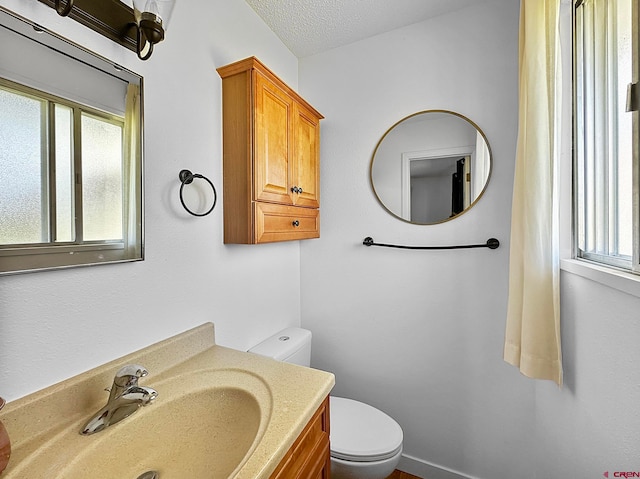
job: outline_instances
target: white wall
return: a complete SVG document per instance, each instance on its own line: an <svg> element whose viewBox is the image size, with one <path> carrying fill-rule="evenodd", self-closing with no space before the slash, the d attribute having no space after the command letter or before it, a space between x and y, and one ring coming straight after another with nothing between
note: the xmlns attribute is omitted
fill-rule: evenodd
<svg viewBox="0 0 640 479"><path fill-rule="evenodd" d="M143 63L132 53L34 0L0 0L0 4L144 76L145 96L145 148L146 258L144 262L0 277L0 395L9 401L209 320L216 324L218 343L246 349L281 327L299 324L300 309L299 246L296 242L256 247L222 245L222 203L206 218L196 218L187 214L180 205L178 172L185 167L210 178L222 194L221 83L215 68L255 54L295 89L297 82L298 61L243 0L178 1L164 42L157 46L151 59Z"/></svg>
<svg viewBox="0 0 640 479"><path fill-rule="evenodd" d="M529 380L502 360L507 291L510 211L517 127L517 64L519 0L495 0L337 49L300 60L300 92L327 117L322 127L322 239L301 244L302 282L302 325L314 331L313 365L337 373L335 394L361 399L383 409L399 421L405 431L405 454L417 460L404 460L402 466L431 479L458 477L438 468L482 479L544 479L566 477L602 477L603 472L637 470L640 445L640 323L638 315L640 300L563 271L562 307L566 385L560 390L552 383ZM418 110L442 108L456 111L476 122L485 133L493 151L494 170L485 194L473 208L457 220L434 226L411 226L392 217L379 206L369 185L368 172L371 155L381 135L396 121ZM422 252L365 247L360 243L367 235L382 243L430 245L481 242L494 235L502 244L498 250Z"/></svg>

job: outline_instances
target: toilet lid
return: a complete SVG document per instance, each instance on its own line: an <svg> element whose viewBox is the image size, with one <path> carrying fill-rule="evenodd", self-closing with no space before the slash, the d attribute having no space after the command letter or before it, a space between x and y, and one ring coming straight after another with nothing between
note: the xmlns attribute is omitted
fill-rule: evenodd
<svg viewBox="0 0 640 479"><path fill-rule="evenodd" d="M402 430L397 422L383 412L369 405L354 400L330 396L330 445L332 457L349 461L366 462L381 461L392 457L402 450L403 434Z"/></svg>

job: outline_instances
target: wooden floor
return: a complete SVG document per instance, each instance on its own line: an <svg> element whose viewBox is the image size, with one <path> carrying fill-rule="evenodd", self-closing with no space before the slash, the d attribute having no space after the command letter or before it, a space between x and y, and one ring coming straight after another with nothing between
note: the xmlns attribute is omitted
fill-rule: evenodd
<svg viewBox="0 0 640 479"><path fill-rule="evenodd" d="M416 476L397 470L395 470L393 474L386 479L421 479Z"/></svg>

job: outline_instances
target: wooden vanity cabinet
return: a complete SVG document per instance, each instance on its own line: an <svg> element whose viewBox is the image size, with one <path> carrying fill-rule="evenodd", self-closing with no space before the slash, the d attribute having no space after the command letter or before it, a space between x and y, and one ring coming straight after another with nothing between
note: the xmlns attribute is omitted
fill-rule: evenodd
<svg viewBox="0 0 640 479"><path fill-rule="evenodd" d="M254 56L217 69L222 79L223 109L224 242L248 244L315 238L319 237L319 160L320 120L324 117L283 82Z"/></svg>
<svg viewBox="0 0 640 479"><path fill-rule="evenodd" d="M328 396L286 454L270 477L270 479L330 479L330 447L329 438L330 434L329 413L329 399Z"/></svg>

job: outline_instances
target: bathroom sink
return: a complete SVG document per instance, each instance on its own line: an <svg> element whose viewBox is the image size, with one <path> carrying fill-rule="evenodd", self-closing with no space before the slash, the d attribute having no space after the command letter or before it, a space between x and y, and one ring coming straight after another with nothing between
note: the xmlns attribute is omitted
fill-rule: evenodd
<svg viewBox="0 0 640 479"><path fill-rule="evenodd" d="M155 383L150 380L146 383L158 390L159 395L154 403L138 410L135 414L90 436L79 435L80 428L77 424L47 444L35 461L41 464L28 464L20 477L29 477L30 471L48 469L46 477L57 479L137 479L149 471L158 471L157 479L221 479L231 477L251 455L265 431L271 414L272 399L269 387L258 377L242 370L211 370L187 374Z"/></svg>
<svg viewBox="0 0 640 479"><path fill-rule="evenodd" d="M86 478L99 479L128 478L135 479L145 472L151 470L158 471L159 479L202 478L226 478L240 465L254 443L259 430L261 413L257 399L245 390L234 388L218 388L211 390L204 390L183 399L155 405L140 410L126 422L112 427L113 433L102 438L96 435L94 444L74 459L60 474L61 478Z"/></svg>
<svg viewBox="0 0 640 479"><path fill-rule="evenodd" d="M209 323L145 348L7 404L1 418L12 440L12 455L7 467L0 477L8 479L167 479L268 479L281 462L334 384L333 374L285 363L261 356L216 345L213 341L213 325ZM116 384L116 377L129 364L148 368L149 374L140 376L139 387L155 389L158 395L150 404L90 435L80 433L106 407L111 395L102 389Z"/></svg>

